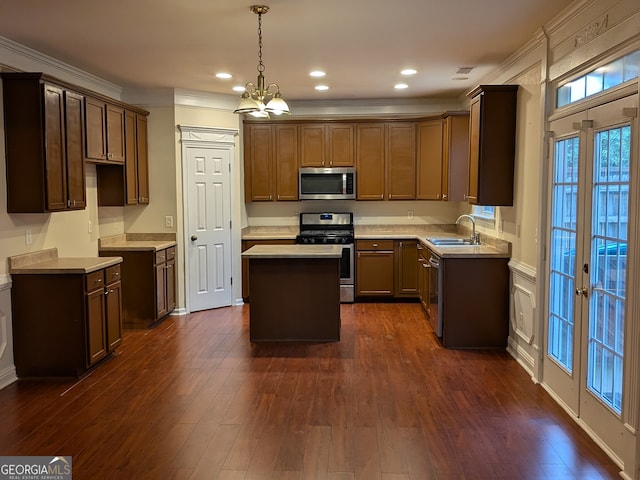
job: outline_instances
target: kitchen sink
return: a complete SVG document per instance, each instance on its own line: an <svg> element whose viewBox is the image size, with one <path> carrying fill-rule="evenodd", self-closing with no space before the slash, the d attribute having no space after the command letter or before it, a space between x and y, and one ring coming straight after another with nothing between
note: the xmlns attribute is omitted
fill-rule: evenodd
<svg viewBox="0 0 640 480"><path fill-rule="evenodd" d="M430 238L425 239L434 245L439 246L462 246L479 245L477 244L473 244L470 239L466 238L437 237Z"/></svg>

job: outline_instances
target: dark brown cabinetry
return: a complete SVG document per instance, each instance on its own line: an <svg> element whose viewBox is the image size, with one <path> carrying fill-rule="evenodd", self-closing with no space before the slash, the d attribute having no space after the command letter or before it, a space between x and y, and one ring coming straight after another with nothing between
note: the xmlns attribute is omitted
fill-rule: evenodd
<svg viewBox="0 0 640 480"><path fill-rule="evenodd" d="M146 115L127 110L125 110L124 125L124 134L125 160L124 165L115 165L97 164L98 205L103 206L119 206L141 204L149 204L149 199L147 121Z"/></svg>
<svg viewBox="0 0 640 480"><path fill-rule="evenodd" d="M506 348L508 335L509 301L509 283L508 258L463 258L449 257L440 259L441 283L439 290L441 310L437 313L442 317L443 336L442 340L443 346L450 348Z"/></svg>
<svg viewBox="0 0 640 480"><path fill-rule="evenodd" d="M406 200L415 199L416 138L415 123L409 122L387 123L362 123L356 124L356 140L357 200Z"/></svg>
<svg viewBox="0 0 640 480"><path fill-rule="evenodd" d="M340 167L353 166L354 138L354 124L340 123L321 123L319 124L303 124L299 126L300 150L300 167Z"/></svg>
<svg viewBox="0 0 640 480"><path fill-rule="evenodd" d="M356 296L394 296L394 244L393 240L356 240L356 279L355 284L356 292Z"/></svg>
<svg viewBox="0 0 640 480"><path fill-rule="evenodd" d="M244 153L245 197L246 201L277 201L298 200L298 125L274 124L244 124Z"/></svg>
<svg viewBox="0 0 640 480"><path fill-rule="evenodd" d="M266 239L264 240L242 240L241 245L241 251L243 252L256 245L295 245L295 239ZM250 297L249 274L249 260L246 258L242 258L242 296L244 301L248 302Z"/></svg>
<svg viewBox="0 0 640 480"><path fill-rule="evenodd" d="M395 273L396 278L395 287L395 297L405 297L414 298L418 296L419 292L418 288L419 284L417 263L418 259L418 242L415 240L394 240Z"/></svg>
<svg viewBox="0 0 640 480"><path fill-rule="evenodd" d="M121 265L122 273L122 322L125 328L146 328L167 316L176 307L176 282L175 259L175 246L158 250L151 248L134 250L125 248L121 250L110 248L104 251L100 251L100 256L119 256L124 259Z"/></svg>
<svg viewBox="0 0 640 480"><path fill-rule="evenodd" d="M12 213L38 213L85 208L86 202L83 147L84 137L84 123L83 96L41 73L3 73L4 128L5 133L7 193L7 212Z"/></svg>
<svg viewBox="0 0 640 480"><path fill-rule="evenodd" d="M124 164L125 158L125 150L124 133L125 117L124 108L92 97L85 98L86 144L86 160L97 163L115 163Z"/></svg>
<svg viewBox="0 0 640 480"><path fill-rule="evenodd" d="M14 347L16 370L19 377L78 377L113 352L121 343L121 311L120 266L116 265L85 274L12 274L12 299ZM35 291L39 301L33 301Z"/></svg>
<svg viewBox="0 0 640 480"><path fill-rule="evenodd" d="M474 204L496 206L513 204L514 161L515 155L517 85L481 85L468 95L472 98L470 106L469 161L469 179L467 195L468 202Z"/></svg>

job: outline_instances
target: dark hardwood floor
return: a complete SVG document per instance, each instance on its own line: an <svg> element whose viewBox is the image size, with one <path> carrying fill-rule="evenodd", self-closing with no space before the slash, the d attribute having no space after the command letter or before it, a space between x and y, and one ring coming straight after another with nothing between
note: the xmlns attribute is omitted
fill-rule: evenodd
<svg viewBox="0 0 640 480"><path fill-rule="evenodd" d="M436 340L418 304L365 304L342 305L342 342L321 344L251 344L248 340L248 306L226 308L170 318L153 329L128 331L116 356L79 381L20 381L0 390L0 455L72 455L74 479L148 479L301 480L554 479L618 479L618 468L551 399L508 354L502 351L445 351Z"/></svg>

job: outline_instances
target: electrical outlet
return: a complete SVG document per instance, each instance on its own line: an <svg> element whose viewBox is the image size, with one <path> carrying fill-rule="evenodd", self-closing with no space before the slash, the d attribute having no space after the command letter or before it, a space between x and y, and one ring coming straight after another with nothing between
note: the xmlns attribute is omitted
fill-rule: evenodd
<svg viewBox="0 0 640 480"><path fill-rule="evenodd" d="M174 224L174 221L173 216L165 216L165 227L168 228L173 228Z"/></svg>
<svg viewBox="0 0 640 480"><path fill-rule="evenodd" d="M32 233L31 229L26 229L25 234L25 244L27 245L31 245L32 243Z"/></svg>
<svg viewBox="0 0 640 480"><path fill-rule="evenodd" d="M92 222L90 221L88 221L88 233L91 234L92 232Z"/></svg>
<svg viewBox="0 0 640 480"><path fill-rule="evenodd" d="M407 218L411 220L412 219L414 218L414 212L411 210L410 209L407 213Z"/></svg>

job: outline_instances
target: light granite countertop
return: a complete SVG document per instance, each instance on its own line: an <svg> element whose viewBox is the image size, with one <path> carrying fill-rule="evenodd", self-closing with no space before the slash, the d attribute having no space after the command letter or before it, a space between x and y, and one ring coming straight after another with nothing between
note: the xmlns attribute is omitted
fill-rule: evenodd
<svg viewBox="0 0 640 480"><path fill-rule="evenodd" d="M481 245L457 246L436 246L425 239L432 237L441 237L464 238L470 236L471 230L463 226L453 224L413 225L400 224L396 225L354 225L355 240L379 239L402 240L417 240L423 245L442 257L447 258L475 258L480 257L511 258L511 242L500 239L480 233ZM247 227L242 230L242 240L272 240L295 239L299 230L299 226ZM291 244L285 248L292 249Z"/></svg>
<svg viewBox="0 0 640 480"><path fill-rule="evenodd" d="M298 258L302 259L315 258L340 258L342 255L342 245L256 245L242 253L242 257L247 258L263 259L272 258Z"/></svg>
<svg viewBox="0 0 640 480"><path fill-rule="evenodd" d="M176 245L175 234L171 233L129 233L100 238L98 241L98 249L101 252L118 251L156 251L165 249Z"/></svg>
<svg viewBox="0 0 640 480"><path fill-rule="evenodd" d="M58 253L57 248L43 250L10 257L9 258L9 270L11 274L86 274L112 266L119 264L123 261L122 257L58 257Z"/></svg>

